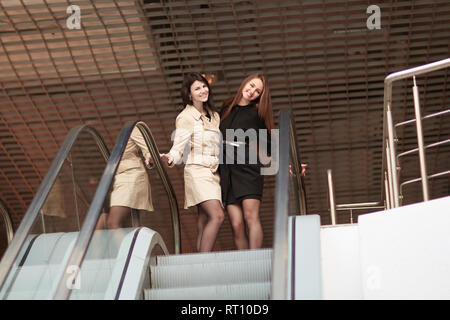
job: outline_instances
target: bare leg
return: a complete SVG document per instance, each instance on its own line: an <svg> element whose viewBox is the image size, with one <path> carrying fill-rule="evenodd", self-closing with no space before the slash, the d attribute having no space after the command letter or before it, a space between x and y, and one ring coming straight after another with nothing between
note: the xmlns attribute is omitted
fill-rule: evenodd
<svg viewBox="0 0 450 320"><path fill-rule="evenodd" d="M208 216L208 220L203 230L202 236L200 242L200 252L207 252L212 251L215 243L218 232L222 223L224 219L224 213L221 205L219 200L208 200L198 204L201 208Z"/></svg>
<svg viewBox="0 0 450 320"><path fill-rule="evenodd" d="M107 213L101 213L99 218L97 222L96 228L94 229L98 230L101 230L106 229L106 222L108 215Z"/></svg>
<svg viewBox="0 0 450 320"><path fill-rule="evenodd" d="M242 209L239 205L235 204L227 205L227 211L229 215L232 228L234 237L234 241L236 246L238 250L248 249L249 245L247 237L245 230L245 226Z"/></svg>
<svg viewBox="0 0 450 320"><path fill-rule="evenodd" d="M112 206L110 209L106 223L108 229L115 229L122 228L123 224L123 222L128 214L129 216L130 214L130 209L129 207L119 206Z"/></svg>
<svg viewBox="0 0 450 320"><path fill-rule="evenodd" d="M200 252L201 238L202 240L203 231L208 221L208 216L206 212L200 207L202 206L198 206L198 211L197 230L198 230L197 241L196 247L198 252Z"/></svg>
<svg viewBox="0 0 450 320"><path fill-rule="evenodd" d="M260 221L259 214L260 200L254 199L244 199L242 202L242 206L244 213L244 217L248 227L249 233L249 243L251 249L257 249L262 247L263 237L263 233L262 226Z"/></svg>

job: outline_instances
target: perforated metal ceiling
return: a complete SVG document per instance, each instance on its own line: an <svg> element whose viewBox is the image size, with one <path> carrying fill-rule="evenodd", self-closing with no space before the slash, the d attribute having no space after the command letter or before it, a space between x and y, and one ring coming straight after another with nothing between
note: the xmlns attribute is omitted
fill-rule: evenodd
<svg viewBox="0 0 450 320"><path fill-rule="evenodd" d="M268 78L276 119L281 108L293 108L302 162L308 163L306 182L309 213L320 214L323 224L330 223L327 200L326 169L333 169L337 203L380 201L381 186L383 80L389 73L450 57L450 3L446 1L386 1L379 5L381 15L380 28L371 30L367 27L369 1L199 1L79 0L2 0L0 4L0 199L8 209L17 227L68 130L81 123L91 123L96 127L111 149L123 124L128 120L141 119L149 125L158 142L161 151L168 151L171 145L170 137L181 102L179 91L183 74L197 70L214 77L213 89L216 105L235 93L242 79L251 72L262 71ZM423 115L449 108L448 70L417 79L421 88ZM394 116L398 122L412 117L411 83L402 82L394 90ZM272 235L274 178L267 178L261 214L265 235L265 246L271 246ZM183 248L189 252L195 247L196 213L182 211ZM449 139L450 134L449 116L429 121L426 141ZM429 159L430 171L449 168L449 149L444 146ZM81 29L68 29L66 8L71 4L80 6ZM182 167L168 171L182 209L183 202ZM227 221L222 227L217 244L217 250L233 248L231 231ZM449 194L449 176L432 184L432 195L436 197ZM414 147L414 135L409 128L400 133L403 143L399 150ZM407 160L404 176L419 176L415 160ZM349 213L339 212L338 223L349 223ZM410 202L421 201L418 189L411 192Z"/></svg>

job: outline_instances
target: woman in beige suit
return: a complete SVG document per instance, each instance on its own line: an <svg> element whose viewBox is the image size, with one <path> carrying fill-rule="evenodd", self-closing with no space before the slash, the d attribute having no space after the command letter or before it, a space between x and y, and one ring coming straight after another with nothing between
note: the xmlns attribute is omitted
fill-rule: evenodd
<svg viewBox="0 0 450 320"><path fill-rule="evenodd" d="M138 128L134 127L126 146L114 179L113 186L110 197L110 209L108 214L101 216L97 225L98 229L102 229L106 220L106 228L113 229L121 228L127 215L130 215L132 209L153 211L153 208L150 182L145 167L150 168L151 157L146 144L142 135ZM140 151L145 160L145 166L139 153Z"/></svg>
<svg viewBox="0 0 450 320"><path fill-rule="evenodd" d="M219 131L220 118L211 103L211 91L207 81L200 73L190 73L184 78L181 94L185 108L177 117L173 146L168 154L161 154L161 159L168 163L169 167L184 162L185 199L184 204L185 210L190 207L197 206L199 215L198 222L197 250L201 252L211 251L214 246L217 234L224 219L224 213L221 200L220 178L217 171L219 162L220 129Z"/></svg>

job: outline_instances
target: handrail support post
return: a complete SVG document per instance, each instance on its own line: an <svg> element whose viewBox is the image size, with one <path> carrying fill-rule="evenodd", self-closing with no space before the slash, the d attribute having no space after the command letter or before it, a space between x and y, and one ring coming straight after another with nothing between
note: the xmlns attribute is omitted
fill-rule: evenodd
<svg viewBox="0 0 450 320"><path fill-rule="evenodd" d="M413 76L413 91L414 105L416 121L417 141L418 145L420 168L422 184L423 200L428 201L429 199L428 184L428 178L427 174L425 153L423 133L420 105L419 93L418 88L416 82L416 78L417 77Z"/></svg>
<svg viewBox="0 0 450 320"><path fill-rule="evenodd" d="M336 209L335 198L333 181L332 174L332 170L330 169L327 170L328 183L329 195L330 205L331 223L332 225L336 225Z"/></svg>
<svg viewBox="0 0 450 320"><path fill-rule="evenodd" d="M399 207L399 203L398 180L397 169L395 152L394 131L393 118L392 116L391 103L388 101L386 113L388 132L388 139L389 153L387 156L387 161L390 162L391 170L391 178L392 176L391 183L393 196L393 200L391 204L394 208Z"/></svg>

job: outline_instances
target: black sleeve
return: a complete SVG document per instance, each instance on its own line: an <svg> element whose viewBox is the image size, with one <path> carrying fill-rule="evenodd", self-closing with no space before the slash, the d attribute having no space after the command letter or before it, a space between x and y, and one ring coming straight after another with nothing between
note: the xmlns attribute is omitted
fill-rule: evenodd
<svg viewBox="0 0 450 320"><path fill-rule="evenodd" d="M259 147L264 149L262 150L267 152L266 153L270 158L271 154L271 132L268 131L264 120L258 117L259 123L259 128L262 129L266 130L266 131L263 135L259 137L259 140L262 145Z"/></svg>
<svg viewBox="0 0 450 320"><path fill-rule="evenodd" d="M220 117L222 118L223 114L224 114L231 103L233 99L233 97L231 97L225 100L224 101L219 112Z"/></svg>

